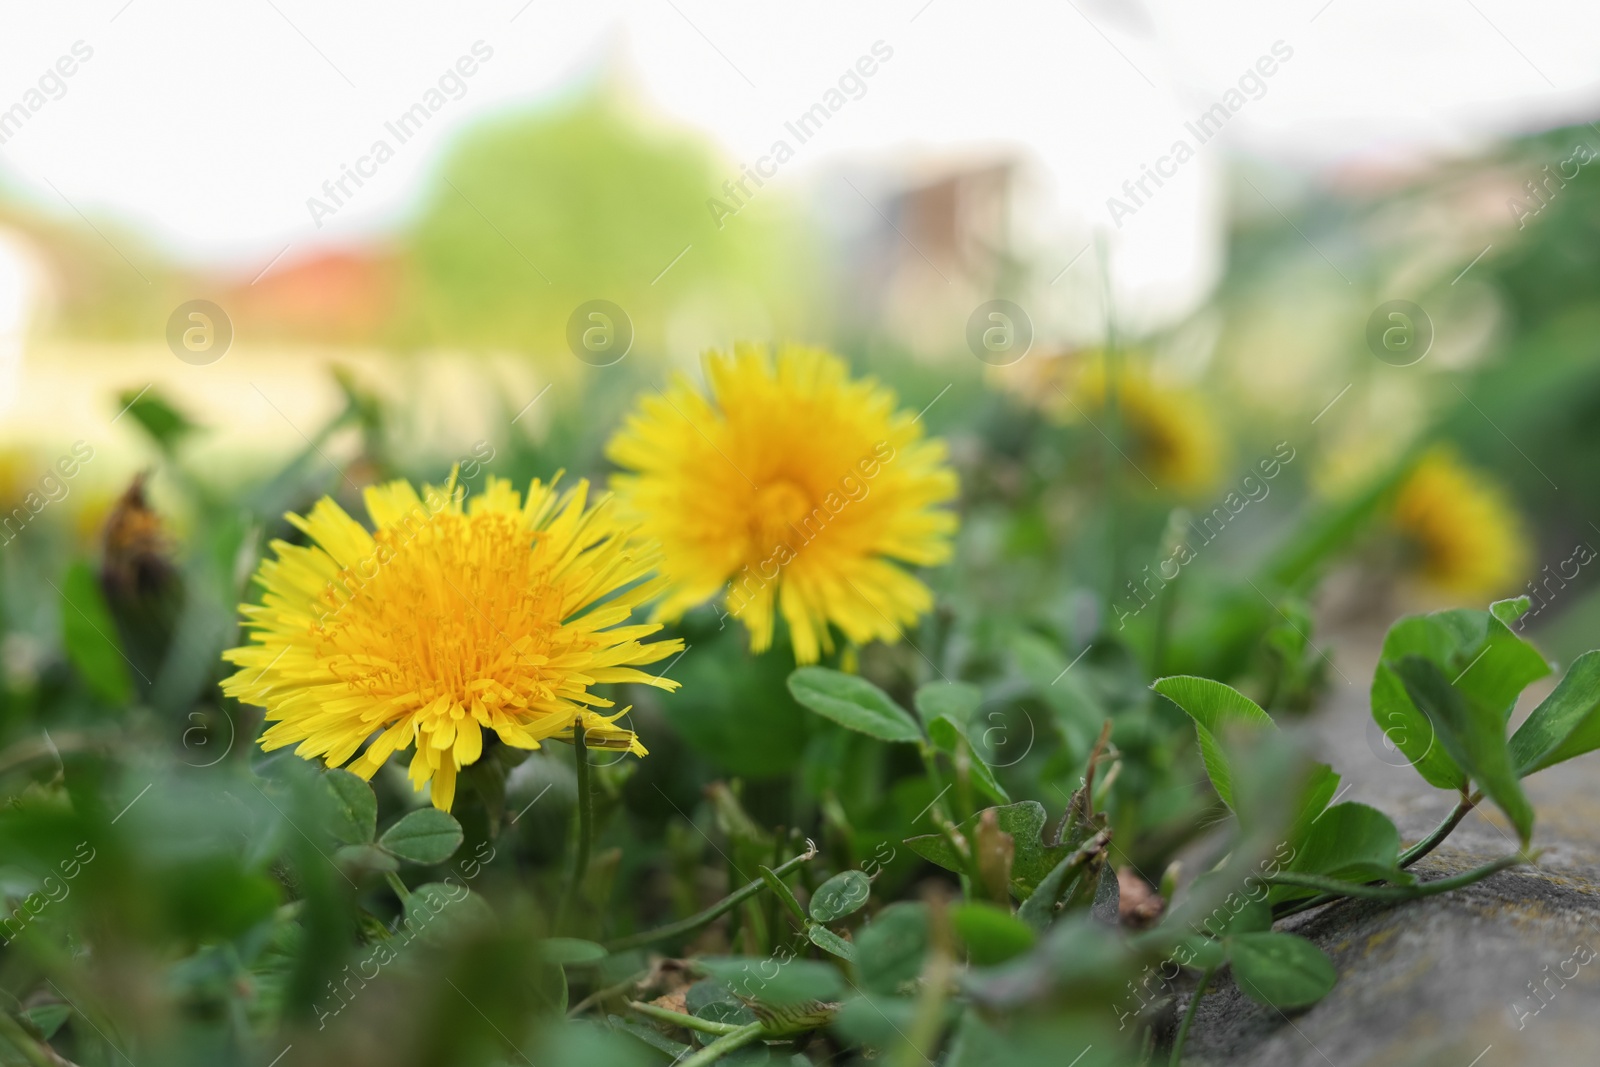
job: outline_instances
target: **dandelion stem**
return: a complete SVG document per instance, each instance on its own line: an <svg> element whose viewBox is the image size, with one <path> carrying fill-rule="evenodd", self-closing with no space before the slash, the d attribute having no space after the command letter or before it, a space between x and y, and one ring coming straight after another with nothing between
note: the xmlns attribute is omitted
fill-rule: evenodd
<svg viewBox="0 0 1600 1067"><path fill-rule="evenodd" d="M584 726L580 723L574 725L573 738L575 758L578 817L576 852L571 878L558 912L557 927L563 927L566 917L577 898L588 866L593 828L593 805L589 763Z"/></svg>
<svg viewBox="0 0 1600 1067"><path fill-rule="evenodd" d="M673 939L693 932L707 925L765 888L767 883L759 878L704 910L681 921L607 942L605 946L609 952L615 953ZM815 847L808 847L807 852L791 859L773 870L780 878L815 856Z"/></svg>

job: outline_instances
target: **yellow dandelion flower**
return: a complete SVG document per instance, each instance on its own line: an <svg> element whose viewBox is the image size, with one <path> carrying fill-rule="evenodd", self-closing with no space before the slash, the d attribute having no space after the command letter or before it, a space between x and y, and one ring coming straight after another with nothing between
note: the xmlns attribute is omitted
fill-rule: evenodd
<svg viewBox="0 0 1600 1067"><path fill-rule="evenodd" d="M1442 592L1475 601L1513 588L1525 568L1528 552L1518 514L1497 486L1461 463L1448 451L1434 450L1425 455L1398 490L1393 509L1393 524L1415 549L1422 580Z"/></svg>
<svg viewBox="0 0 1600 1067"><path fill-rule="evenodd" d="M1131 440L1128 457L1160 488L1183 494L1200 491L1216 483L1221 463L1221 439L1217 426L1203 400L1193 392L1158 382L1130 361L1123 361L1118 371L1116 390L1117 412ZM1108 389L1105 360L1095 358L1085 366L1072 389L1072 402L1064 405L1068 419L1078 414L1078 408L1091 417L1106 410Z"/></svg>
<svg viewBox="0 0 1600 1067"><path fill-rule="evenodd" d="M636 669L682 650L681 640L642 643L660 624L627 624L635 607L661 593L661 579L645 580L655 564L651 554L640 552L608 501L587 509L588 484L582 481L565 496L534 479L524 502L508 481L490 477L481 493L466 501L453 476L445 487L426 486L422 497L404 480L366 489L364 503L375 528L371 533L326 497L305 516L286 516L313 543L307 547L274 541L275 559L264 560L255 579L266 590L261 604L241 606L253 643L223 654L241 669L223 684L227 694L267 709L266 751L298 742L297 754L341 767L372 739L348 769L368 779L392 753L416 744L409 775L417 790L429 782L433 805L450 810L459 770L480 758L487 729L508 745L533 750L545 739L569 740L580 724L590 745L646 753L633 733L595 710L613 705L590 689L600 683L637 682L672 690L678 684Z"/></svg>
<svg viewBox="0 0 1600 1067"><path fill-rule="evenodd" d="M857 645L879 638L889 643L933 605L931 591L900 565L931 566L948 560L956 517L941 506L956 497L957 483L942 440L924 438L916 414L898 409L895 394L872 379L853 380L839 357L817 349L785 345L772 360L764 347L740 345L732 356L710 354L705 363L709 397L680 375L667 392L646 396L608 446L608 456L626 471L612 479L622 507L662 549L662 571L672 590L657 608L657 616L670 619L726 590L726 612L744 621L755 653L770 648L778 613L787 622L797 662L809 664L834 647L830 623Z"/></svg>

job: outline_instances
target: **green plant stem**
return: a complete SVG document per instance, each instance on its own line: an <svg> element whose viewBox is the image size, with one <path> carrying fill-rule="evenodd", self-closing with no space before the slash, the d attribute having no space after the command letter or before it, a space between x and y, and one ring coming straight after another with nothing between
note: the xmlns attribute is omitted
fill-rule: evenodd
<svg viewBox="0 0 1600 1067"><path fill-rule="evenodd" d="M918 748L929 779L938 795L928 809L929 816L943 837L963 862L963 878L970 879L973 885L982 885L982 878L976 852L969 847L966 839L945 809L940 798L945 791L943 776L939 773L936 751L924 741ZM963 893L967 892L967 886L963 884Z"/></svg>
<svg viewBox="0 0 1600 1067"><path fill-rule="evenodd" d="M60 1067L66 1061L54 1056L44 1048L7 1012L0 1011L0 1035L23 1055L32 1067Z"/></svg>
<svg viewBox="0 0 1600 1067"><path fill-rule="evenodd" d="M622 981L591 993L568 1011L567 1018L576 1018L589 1008L616 996L633 991L649 976L649 970L641 970Z"/></svg>
<svg viewBox="0 0 1600 1067"><path fill-rule="evenodd" d="M953 938L948 912L942 904L929 904L929 949L921 976L921 989L917 995L916 1010L909 1033L901 1033L904 1040L893 1060L895 1067L920 1067L931 1064L945 1026L945 1014L951 988L956 978Z"/></svg>
<svg viewBox="0 0 1600 1067"><path fill-rule="evenodd" d="M761 1039L764 1033L764 1025L758 1022L737 1029L705 1046L692 1056L680 1062L678 1067L703 1067L714 1062L727 1054Z"/></svg>
<svg viewBox="0 0 1600 1067"><path fill-rule="evenodd" d="M1522 853L1502 858L1491 863L1459 875L1411 886L1394 886L1348 883L1332 878L1298 872L1283 872L1264 881L1269 885L1284 885L1317 890L1332 898L1347 897L1397 903L1439 894L1470 885L1504 869L1531 861L1532 857Z"/></svg>
<svg viewBox="0 0 1600 1067"><path fill-rule="evenodd" d="M403 905L409 901L411 893L395 871L385 871L385 878Z"/></svg>
<svg viewBox="0 0 1600 1067"><path fill-rule="evenodd" d="M574 726L573 741L574 745L578 810L578 836L571 878L560 906L556 925L558 929L565 925L565 918L576 901L588 866L593 828L593 806L589 764L584 726L579 724Z"/></svg>
<svg viewBox="0 0 1600 1067"><path fill-rule="evenodd" d="M1419 861L1441 844L1481 799L1481 793L1468 797L1464 796L1457 806L1433 832L1404 852L1400 857L1399 866L1404 869Z"/></svg>
<svg viewBox="0 0 1600 1067"><path fill-rule="evenodd" d="M1402 870L1418 862L1441 844L1483 797L1480 792L1468 797L1464 796L1456 808L1426 837L1415 844L1400 856L1398 865ZM1340 893L1322 893L1317 896L1297 903L1280 912L1275 912L1274 919L1284 918L1331 902L1346 894Z"/></svg>
<svg viewBox="0 0 1600 1067"><path fill-rule="evenodd" d="M609 952L615 953L672 939L698 930L766 888L766 882L758 878L704 910L686 919L657 928L606 942L605 946ZM781 877L814 857L817 852L809 850L805 853L791 859L774 869L774 873Z"/></svg>
<svg viewBox="0 0 1600 1067"><path fill-rule="evenodd" d="M1215 967L1205 970L1193 995L1177 1032L1169 1060L1169 1067L1180 1067L1183 1047L1197 1013L1200 1002L1215 972Z"/></svg>
<svg viewBox="0 0 1600 1067"><path fill-rule="evenodd" d="M972 760L977 758L972 751L970 744L963 738L958 743L956 752L951 755L952 768L955 778L956 817L960 822L964 822L976 813L973 797L971 766Z"/></svg>
<svg viewBox="0 0 1600 1067"><path fill-rule="evenodd" d="M629 1008L641 1014L665 1023L685 1029L722 1036L726 1036L739 1032L747 1027L741 1025L721 1023L674 1011L636 1000L627 1001Z"/></svg>

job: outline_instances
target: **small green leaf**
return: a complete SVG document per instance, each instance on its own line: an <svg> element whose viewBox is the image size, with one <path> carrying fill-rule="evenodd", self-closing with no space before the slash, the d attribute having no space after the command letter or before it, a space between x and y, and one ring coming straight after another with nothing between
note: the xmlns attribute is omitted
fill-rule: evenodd
<svg viewBox="0 0 1600 1067"><path fill-rule="evenodd" d="M861 987L868 992L893 994L920 974L928 945L928 920L926 906L920 903L897 903L886 908L858 932L855 943L855 960Z"/></svg>
<svg viewBox="0 0 1600 1067"><path fill-rule="evenodd" d="M536 946L535 955L540 961L564 966L569 966L594 963L607 957L608 953L604 947L596 943L580 939L561 937L545 938Z"/></svg>
<svg viewBox="0 0 1600 1067"><path fill-rule="evenodd" d="M999 829L1013 837L1012 889L1020 897L1027 897L1061 860L1073 852L1073 846L1066 844L1045 845L1042 836L1047 818L1045 807L1036 801L1023 801L995 808ZM964 864L941 833L907 838L904 843L924 858L957 873L965 873ZM971 841L981 812L960 824L960 829Z"/></svg>
<svg viewBox="0 0 1600 1067"><path fill-rule="evenodd" d="M26 1010L21 1013L22 1017L38 1029L42 1037L48 1042L73 1013L73 1009L67 1004L44 1004Z"/></svg>
<svg viewBox="0 0 1600 1067"><path fill-rule="evenodd" d="M952 926L967 948L970 962L979 966L990 966L1002 963L1029 950L1036 942L1037 936L1033 928L1006 910L985 902L975 902L958 905L951 910Z"/></svg>
<svg viewBox="0 0 1600 1067"><path fill-rule="evenodd" d="M1497 612L1454 609L1437 613L1436 617L1455 634L1458 642L1457 666L1438 664L1457 688L1500 714L1502 719L1508 719L1521 692L1528 684L1550 674L1552 667L1535 648L1509 629Z"/></svg>
<svg viewBox="0 0 1600 1067"><path fill-rule="evenodd" d="M870 881L864 873L857 869L850 869L835 875L819 886L811 898L809 906L810 917L819 923L830 923L847 916L860 909L866 902L870 893Z"/></svg>
<svg viewBox="0 0 1600 1067"><path fill-rule="evenodd" d="M800 704L847 728L887 742L920 743L924 738L915 720L878 687L860 677L821 667L800 667L788 677L788 690Z"/></svg>
<svg viewBox="0 0 1600 1067"><path fill-rule="evenodd" d="M1056 915L1057 903L1074 892L1089 862L1099 851L1092 840L1083 847L1070 851L1043 877L1026 897L1018 910L1018 919L1034 930L1042 931L1048 927Z"/></svg>
<svg viewBox="0 0 1600 1067"><path fill-rule="evenodd" d="M916 1032L919 1004L909 997L863 993L846 998L831 1024L831 1029L847 1044L881 1049L904 1047L905 1034ZM946 1021L941 1018L937 1024L942 1029ZM945 1013L954 1015L953 1008L947 1008Z"/></svg>
<svg viewBox="0 0 1600 1067"><path fill-rule="evenodd" d="M1490 606L1490 613L1505 626L1509 627L1517 620L1527 613L1531 606L1531 599L1525 595L1493 602Z"/></svg>
<svg viewBox="0 0 1600 1067"><path fill-rule="evenodd" d="M1400 884L1410 884L1414 877L1398 869L1399 835L1392 821L1380 811L1361 803L1347 802L1328 808L1311 825L1288 868L1293 871L1323 875L1356 883L1384 880ZM1273 900L1285 900L1314 895L1313 891L1292 887L1275 887Z"/></svg>
<svg viewBox="0 0 1600 1067"><path fill-rule="evenodd" d="M758 1020L750 1008L733 996L726 985L716 978L709 978L692 984L685 993L685 1008L690 1015L716 1022L741 1026Z"/></svg>
<svg viewBox="0 0 1600 1067"><path fill-rule="evenodd" d="M464 834L459 824L449 813L433 808L424 808L409 813L386 831L378 842L381 847L401 859L420 864L439 864L450 858L463 842Z"/></svg>
<svg viewBox="0 0 1600 1067"><path fill-rule="evenodd" d="M394 856L372 844L353 844L340 847L334 853L335 862L340 869L356 873L398 871L399 865Z"/></svg>
<svg viewBox="0 0 1600 1067"><path fill-rule="evenodd" d="M91 691L102 701L113 706L127 705L133 692L128 662L119 643L116 625L107 606L94 573L87 563L79 562L72 565L64 576L61 590L60 609L64 644L68 657Z"/></svg>
<svg viewBox="0 0 1600 1067"><path fill-rule="evenodd" d="M1196 879L1190 891L1192 895L1204 895L1214 892L1217 902L1210 913L1199 919L1189 921L1192 928L1216 938L1245 933L1270 931L1272 924L1271 909L1267 902L1268 894L1259 882L1253 885L1248 878L1244 884L1229 891L1227 881L1219 872L1207 872Z"/></svg>
<svg viewBox="0 0 1600 1067"><path fill-rule="evenodd" d="M934 682L919 687L914 696L914 704L925 725L931 726L934 720L942 716L949 718L957 727L964 728L981 704L983 695L977 687L966 683Z"/></svg>
<svg viewBox="0 0 1600 1067"><path fill-rule="evenodd" d="M835 956L852 962L855 956L853 943L844 939L817 922L807 925L806 932L809 940L819 948Z"/></svg>
<svg viewBox="0 0 1600 1067"><path fill-rule="evenodd" d="M428 943L438 945L448 943L461 930L493 922L493 912L483 898L470 892L464 885L448 882L434 882L420 885L412 889L404 905L404 911L408 936L420 936Z"/></svg>
<svg viewBox="0 0 1600 1067"><path fill-rule="evenodd" d="M1338 976L1333 964L1319 948L1306 939L1287 933L1259 932L1234 935L1229 938L1228 950L1235 978L1242 992L1258 1002L1281 1010L1307 1007L1323 998L1336 984Z"/></svg>
<svg viewBox="0 0 1600 1067"><path fill-rule="evenodd" d="M1432 722L1415 704L1393 666L1409 655L1430 661L1463 694L1507 720L1519 694L1530 683L1550 673L1550 667L1540 654L1507 627L1507 621L1516 619L1517 601L1500 601L1486 611L1458 609L1405 618L1394 624L1387 633L1370 695L1373 716L1388 740L1398 748L1426 781L1439 788L1458 791L1468 779L1468 771L1459 765L1448 748L1438 743Z"/></svg>
<svg viewBox="0 0 1600 1067"><path fill-rule="evenodd" d="M1434 730L1427 718L1411 701L1400 678L1390 664L1407 655L1420 655L1434 662L1447 662L1452 655L1453 641L1449 632L1431 616L1411 616L1400 620L1391 626L1385 637L1380 662L1374 674L1370 695L1371 713L1387 741L1403 754L1421 777L1436 788L1458 790L1467 782L1467 775L1436 742Z"/></svg>
<svg viewBox="0 0 1600 1067"><path fill-rule="evenodd" d="M763 865L757 865L760 877L794 915L803 923L807 920L807 913L801 906L791 890L774 871Z"/></svg>
<svg viewBox="0 0 1600 1067"><path fill-rule="evenodd" d="M164 454L171 455L181 440L197 429L197 425L156 391L147 389L141 392L128 390L119 395L119 405L152 439Z"/></svg>
<svg viewBox="0 0 1600 1067"><path fill-rule="evenodd" d="M1192 935L1179 941L1179 949L1175 949L1173 954L1176 959L1184 965L1202 969L1214 969L1226 962L1226 953L1221 943L1209 937L1198 935ZM1270 930L1270 918L1267 926Z"/></svg>
<svg viewBox="0 0 1600 1067"><path fill-rule="evenodd" d="M1514 766L1521 777L1600 748L1600 651L1589 651L1578 657L1557 686L1538 706L1510 739L1509 746Z"/></svg>
<svg viewBox="0 0 1600 1067"><path fill-rule="evenodd" d="M1094 893L1089 909L1091 917L1110 926L1120 925L1120 910L1121 888L1116 872L1109 863L1102 863Z"/></svg>
<svg viewBox="0 0 1600 1067"><path fill-rule="evenodd" d="M329 828L335 840L348 845L357 845L372 842L376 831L377 802L371 786L357 775L342 769L332 769L325 772L322 780L332 800L333 810Z"/></svg>
<svg viewBox="0 0 1600 1067"><path fill-rule="evenodd" d="M1173 676L1157 680L1151 688L1173 702L1194 720L1203 762L1215 790L1224 803L1234 809L1232 772L1218 736L1238 727L1269 729L1274 727L1273 721L1258 705L1229 686L1209 679L1191 676Z"/></svg>
<svg viewBox="0 0 1600 1067"><path fill-rule="evenodd" d="M1458 690L1432 661L1411 654L1394 666L1411 700L1427 716L1441 746L1496 803L1516 827L1524 847L1531 837L1534 813L1521 788L1507 744L1505 722L1500 712Z"/></svg>
<svg viewBox="0 0 1600 1067"><path fill-rule="evenodd" d="M942 714L928 722L929 736L935 747L951 755L953 759L964 758L973 784L988 798L998 804L1010 804L1010 796L994 777L993 770L974 750L963 734L963 727L946 715Z"/></svg>

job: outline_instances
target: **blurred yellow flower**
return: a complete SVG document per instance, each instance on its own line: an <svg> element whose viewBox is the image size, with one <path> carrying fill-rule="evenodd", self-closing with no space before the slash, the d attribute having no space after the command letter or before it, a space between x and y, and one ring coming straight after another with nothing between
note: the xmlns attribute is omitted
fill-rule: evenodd
<svg viewBox="0 0 1600 1067"><path fill-rule="evenodd" d="M1128 456L1160 489L1185 494L1204 490L1216 483L1221 463L1221 438L1213 417L1198 394L1156 381L1133 361L1123 360L1117 370L1116 393L1117 412L1132 443ZM1107 407L1108 379L1105 359L1095 359L1087 364L1072 387L1072 404L1067 405L1068 417L1078 414L1077 407L1092 417L1103 413ZM1111 430L1096 418L1102 430Z"/></svg>
<svg viewBox="0 0 1600 1067"><path fill-rule="evenodd" d="M778 613L787 621L797 662L809 664L834 647L830 623L854 643L894 639L933 605L930 590L899 564L932 566L948 560L956 516L940 506L956 497L957 483L942 441L924 438L916 414L897 408L895 395L872 379L852 380L840 358L817 349L785 345L773 360L763 346L739 345L732 356L710 354L705 361L709 397L680 375L664 394L646 395L606 452L624 471L611 482L626 513L663 551L662 570L672 589L656 611L668 620L724 591L727 614L743 619L755 653L770 648Z"/></svg>
<svg viewBox="0 0 1600 1067"><path fill-rule="evenodd" d="M1403 537L1415 548L1421 578L1439 591L1474 601L1506 591L1515 586L1526 565L1528 551L1517 512L1498 487L1482 475L1462 464L1449 451L1435 450L1426 454L1399 488L1393 508L1393 522Z"/></svg>
<svg viewBox="0 0 1600 1067"><path fill-rule="evenodd" d="M1221 469L1221 436L1214 419L1198 393L1158 381L1131 359L1125 358L1119 362L1116 384L1117 409L1128 441L1122 446L1128 457L1159 489L1187 495L1215 485ZM1108 378L1105 357L1098 353L1046 356L992 371L991 378L1020 401L1048 412L1065 422L1089 421L1108 434L1112 429L1102 418L1107 408Z"/></svg>
<svg viewBox="0 0 1600 1067"><path fill-rule="evenodd" d="M479 759L488 729L509 746L536 749L546 739L570 740L578 724L592 746L646 753L634 734L593 710L613 703L589 691L597 683L637 682L674 690L677 683L634 669L681 651L681 640L642 643L660 624L626 624L637 605L661 593L661 580L645 580L655 563L605 502L586 510L587 482L564 494L533 480L525 504L507 480L492 478L467 505L453 475L444 487L425 486L422 498L405 480L366 489L364 502L376 529L370 533L327 497L305 516L287 516L314 544L305 547L274 541L277 558L263 561L255 579L266 589L261 605L242 605L253 643L223 654L241 669L223 684L228 695L266 708L271 726L260 739L266 751L298 742L297 755L343 766L370 737L372 742L348 769L368 779L394 751L417 744L409 775L417 790L429 782L433 805L450 810L459 769Z"/></svg>

